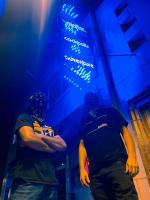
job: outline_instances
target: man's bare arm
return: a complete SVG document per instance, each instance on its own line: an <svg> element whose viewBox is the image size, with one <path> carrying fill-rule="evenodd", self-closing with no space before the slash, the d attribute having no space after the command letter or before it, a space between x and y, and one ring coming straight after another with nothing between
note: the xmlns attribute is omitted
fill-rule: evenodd
<svg viewBox="0 0 150 200"><path fill-rule="evenodd" d="M90 183L89 177L87 171L85 170L85 166L87 158L87 153L84 145L84 141L82 140L80 140L79 149L79 163L80 177L80 181L83 186L89 187L89 183Z"/></svg>
<svg viewBox="0 0 150 200"><path fill-rule="evenodd" d="M28 147L38 151L48 152L52 153L56 151L56 150L48 146L41 138L37 137L37 135L35 135L32 127L26 126L24 126L19 129L19 134L21 138L22 142L23 145L28 146Z"/></svg>
<svg viewBox="0 0 150 200"><path fill-rule="evenodd" d="M66 150L67 146L65 142L59 135L52 137L46 136L41 134L36 136L40 137L49 147L50 147L56 150L57 151L62 151Z"/></svg>
<svg viewBox="0 0 150 200"><path fill-rule="evenodd" d="M128 156L128 157L126 165L126 173L130 174L132 176L138 175L136 174L139 172L139 168L137 160L136 155L135 145L132 137L128 129L129 128L124 127L123 130L123 138L127 148Z"/></svg>

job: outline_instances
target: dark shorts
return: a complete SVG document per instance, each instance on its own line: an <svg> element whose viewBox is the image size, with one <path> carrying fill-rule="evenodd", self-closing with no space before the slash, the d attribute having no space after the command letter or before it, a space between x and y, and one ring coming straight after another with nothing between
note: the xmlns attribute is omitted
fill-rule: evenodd
<svg viewBox="0 0 150 200"><path fill-rule="evenodd" d="M92 194L95 200L138 200L137 192L136 191L133 181L131 177L125 173L125 164L121 161L117 161L112 164L112 165L108 167L102 168L93 175L90 178L90 186Z"/></svg>

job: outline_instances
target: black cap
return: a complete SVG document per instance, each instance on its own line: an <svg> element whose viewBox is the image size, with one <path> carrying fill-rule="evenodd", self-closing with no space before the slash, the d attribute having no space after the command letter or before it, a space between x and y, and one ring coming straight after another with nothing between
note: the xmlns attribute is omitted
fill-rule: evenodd
<svg viewBox="0 0 150 200"><path fill-rule="evenodd" d="M29 101L31 108L33 112L41 115L42 114L46 111L47 107L48 101L46 94L42 92L35 92L34 94L29 97Z"/></svg>

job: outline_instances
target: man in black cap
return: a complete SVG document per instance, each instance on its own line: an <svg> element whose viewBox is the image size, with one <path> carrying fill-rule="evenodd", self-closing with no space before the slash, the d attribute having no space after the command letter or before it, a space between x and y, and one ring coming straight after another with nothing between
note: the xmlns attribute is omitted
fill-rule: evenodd
<svg viewBox="0 0 150 200"><path fill-rule="evenodd" d="M57 200L57 188L58 182L55 175L55 170L54 165L52 159L52 154L57 151L64 151L66 148L66 144L63 139L59 136L53 128L45 125L45 113L47 106L47 101L46 97L43 93L39 92L32 95L29 99L30 106L29 112L20 114L17 120L15 127L15 135L17 140L16 158L12 164L9 171L12 178L11 200Z"/></svg>
<svg viewBox="0 0 150 200"><path fill-rule="evenodd" d="M97 94L90 92L85 95L84 104L85 110L81 127L80 133L79 156L80 178L81 183L83 186L90 187L93 196L95 200L136 200L138 199L136 191L133 182L133 177L138 173L139 169L136 157L135 148L133 140L129 131L127 127L128 123L117 110L111 107L107 107L99 105L99 100ZM85 165L87 158L89 161L89 175L85 169ZM127 147L127 153L125 152Z"/></svg>

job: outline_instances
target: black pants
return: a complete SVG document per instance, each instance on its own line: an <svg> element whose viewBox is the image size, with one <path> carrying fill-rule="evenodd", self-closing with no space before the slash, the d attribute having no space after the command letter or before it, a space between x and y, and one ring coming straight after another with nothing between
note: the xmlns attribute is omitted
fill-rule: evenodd
<svg viewBox="0 0 150 200"><path fill-rule="evenodd" d="M117 161L108 167L102 168L94 174L95 175L90 176L91 183L90 184L91 191L93 196L95 200L138 200L138 198L133 182L132 178L125 173L125 164L121 161Z"/></svg>

